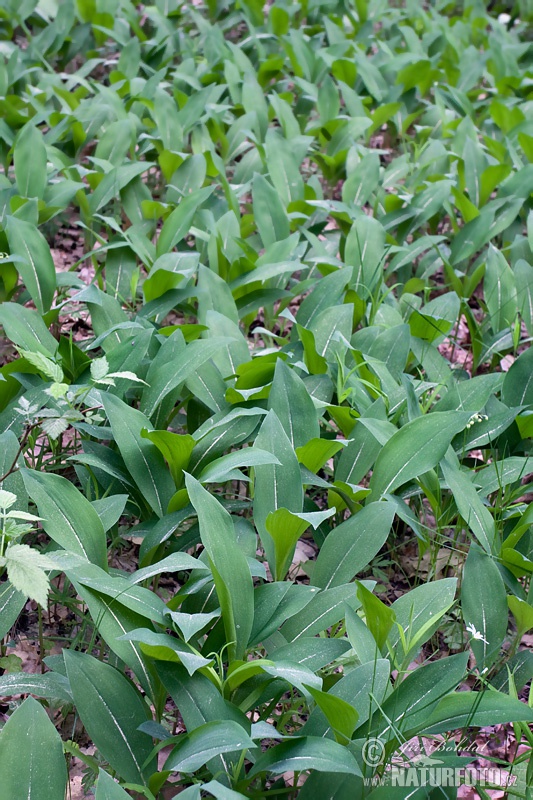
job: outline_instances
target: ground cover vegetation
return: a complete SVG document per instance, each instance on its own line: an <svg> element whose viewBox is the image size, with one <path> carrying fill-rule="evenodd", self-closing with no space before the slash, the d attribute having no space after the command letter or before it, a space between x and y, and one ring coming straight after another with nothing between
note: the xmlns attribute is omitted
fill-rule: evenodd
<svg viewBox="0 0 533 800"><path fill-rule="evenodd" d="M176 797L331 799L457 797L458 788L386 786L391 766L438 748L439 764L454 768L476 761L475 736L505 734L506 756L485 749L510 779L506 797L531 797L533 720L531 629L533 624L531 483L533 412L533 95L530 5L366 0L306 0L263 5L262 0L156 0L139 6L127 0L3 0L0 9L0 348L0 711L0 799L60 800L72 792L71 766L83 764L83 789L100 800Z"/></svg>

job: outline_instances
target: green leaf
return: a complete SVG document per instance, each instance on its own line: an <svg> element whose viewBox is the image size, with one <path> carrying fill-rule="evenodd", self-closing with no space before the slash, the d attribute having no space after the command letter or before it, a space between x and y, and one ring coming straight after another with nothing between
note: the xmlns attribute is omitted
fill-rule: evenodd
<svg viewBox="0 0 533 800"><path fill-rule="evenodd" d="M3 302L0 306L0 323L4 328L6 334L13 343L26 350L40 353L49 358L53 358L58 346L58 342L49 331L40 315L36 311L14 303Z"/></svg>
<svg viewBox="0 0 533 800"><path fill-rule="evenodd" d="M11 254L20 256L22 260L17 262L17 268L40 314L47 312L51 307L56 286L56 272L50 249L45 239L35 226L29 222L11 216L7 218L6 229Z"/></svg>
<svg viewBox="0 0 533 800"><path fill-rule="evenodd" d="M124 163L117 167L114 167L104 176L91 196L89 200L89 207L92 215L96 214L99 210L112 201L119 193L123 189L135 178L150 168L151 164L148 162Z"/></svg>
<svg viewBox="0 0 533 800"><path fill-rule="evenodd" d="M246 557L237 541L232 519L215 497L207 492L192 476L186 474L186 485L190 500L197 512L199 521L201 539L208 555L222 614L230 659L242 659L249 639L253 623L253 583Z"/></svg>
<svg viewBox="0 0 533 800"><path fill-rule="evenodd" d="M395 686L394 690L384 702L379 711L374 714L369 724L355 733L356 737L369 734L378 736L385 741L395 739L397 729L401 734L424 729L429 716L441 700L463 680L466 670L468 658L467 652L444 658L417 668L408 674L405 679Z"/></svg>
<svg viewBox="0 0 533 800"><path fill-rule="evenodd" d="M275 546L266 526L266 521L269 514L282 507L294 513L301 513L303 506L303 491L299 465L291 443L274 411L270 410L261 427L254 445L271 453L279 460L279 465L262 465L255 468L254 518L270 567L274 572L276 563Z"/></svg>
<svg viewBox="0 0 533 800"><path fill-rule="evenodd" d="M442 699L437 707L428 718L422 729L425 734L432 735L467 727L484 727L514 722L533 722L533 710L517 699L493 690L479 692L456 692Z"/></svg>
<svg viewBox="0 0 533 800"><path fill-rule="evenodd" d="M214 757L225 753L246 750L255 746L253 741L242 727L236 722L229 720L221 720L207 723L197 728L186 736L182 737L180 743L170 752L163 769L183 773L191 773L198 770Z"/></svg>
<svg viewBox="0 0 533 800"><path fill-rule="evenodd" d="M96 791L95 800L130 800L130 796L120 787L110 775L100 768Z"/></svg>
<svg viewBox="0 0 533 800"><path fill-rule="evenodd" d="M141 437L149 440L154 444L164 457L169 467L173 479L175 483L176 488L180 488L183 483L184 477L184 471L188 465L192 451L196 443L194 438L187 434L182 435L168 431L149 431L143 428L141 431Z"/></svg>
<svg viewBox="0 0 533 800"><path fill-rule="evenodd" d="M153 415L159 405L169 393L184 383L189 377L195 373L202 364L209 360L225 345L227 340L217 338L194 341L183 348L169 361L167 350L173 337L171 337L162 347L149 369L146 380L149 385L143 392L140 407L141 411L149 417Z"/></svg>
<svg viewBox="0 0 533 800"><path fill-rule="evenodd" d="M46 607L49 588L49 580L44 570L50 570L55 568L55 564L48 558L26 544L10 544L6 549L4 556L0 558L0 564L6 566L10 582L16 589L34 600L42 606Z"/></svg>
<svg viewBox="0 0 533 800"><path fill-rule="evenodd" d="M329 690L327 695L341 699L350 704L357 712L359 725L365 723L377 709L390 688L390 665L388 661L379 657L346 672ZM302 729L302 735L332 737L332 720L326 716L320 708L314 708Z"/></svg>
<svg viewBox="0 0 533 800"><path fill-rule="evenodd" d="M347 444L346 440L338 439L331 439L311 438L305 445L294 448L299 462L305 466L309 471L315 474L338 452L344 448Z"/></svg>
<svg viewBox="0 0 533 800"><path fill-rule="evenodd" d="M5 674L0 677L0 693L4 696L9 696L28 693L44 698L54 700L58 699L67 703L72 703L73 699L70 689L69 683L65 676L55 672L48 672L44 674L37 674L20 672L20 673Z"/></svg>
<svg viewBox="0 0 533 800"><path fill-rule="evenodd" d="M23 480L29 495L37 505L44 529L55 542L65 549L82 556L89 561L107 571L107 541L102 523L96 511L89 502L70 481L60 475L32 470L21 469Z"/></svg>
<svg viewBox="0 0 533 800"><path fill-rule="evenodd" d="M250 778L265 772L272 774L279 775L285 772L298 772L312 770L319 772L344 773L355 775L361 775L357 762L348 749L331 740L319 737L298 737L290 741L281 743L269 749L259 757L253 766L249 774Z"/></svg>
<svg viewBox="0 0 533 800"><path fill-rule="evenodd" d="M108 374L109 370L109 363L106 357L105 356L92 360L90 367L91 377L96 383L103 378Z"/></svg>
<svg viewBox="0 0 533 800"><path fill-rule="evenodd" d="M509 596L507 599L509 607L517 623L517 635L521 638L522 635L533 628L533 607L529 603L514 596Z"/></svg>
<svg viewBox="0 0 533 800"><path fill-rule="evenodd" d="M220 483L231 479L232 471L241 467L255 467L263 465L280 465L279 460L272 454L257 447L248 447L233 452L225 456L219 458L212 462L203 469L197 479L202 483Z"/></svg>
<svg viewBox="0 0 533 800"><path fill-rule="evenodd" d="M214 190L214 186L209 186L198 190L182 199L177 207L168 217L165 221L158 238L156 249L156 254L158 257L172 250L184 237L189 231L192 221L197 210L210 196Z"/></svg>
<svg viewBox="0 0 533 800"><path fill-rule="evenodd" d="M484 281L484 298L489 314L490 326L495 334L513 324L517 314L517 301L516 284L514 274L502 253L490 244L487 258Z"/></svg>
<svg viewBox="0 0 533 800"><path fill-rule="evenodd" d="M370 504L333 529L328 535L320 550L312 575L313 584L324 589L347 583L366 567L383 546L389 534L395 512L394 506L390 503L382 502Z"/></svg>
<svg viewBox="0 0 533 800"><path fill-rule="evenodd" d="M300 638L313 636L336 624L344 615L344 611L347 603L354 610L362 604L356 595L356 586L352 583L317 592L315 587L311 587L316 592L302 610L286 622L281 629L283 636L289 641L294 641Z"/></svg>
<svg viewBox="0 0 533 800"><path fill-rule="evenodd" d="M367 626L374 638L380 651L385 646L387 639L395 621L395 613L391 608L387 606L375 595L361 583L357 582L357 595L361 603Z"/></svg>
<svg viewBox="0 0 533 800"><path fill-rule="evenodd" d="M20 592L7 580L0 584L0 636L3 638L9 631L16 621L27 600L26 595Z"/></svg>
<svg viewBox="0 0 533 800"><path fill-rule="evenodd" d="M29 122L23 127L18 136L14 149L14 165L18 191L23 197L43 199L47 176L47 156L42 134L33 123Z"/></svg>
<svg viewBox="0 0 533 800"><path fill-rule="evenodd" d="M49 800L53 798L63 798L66 790L67 774L61 739L43 707L33 697L28 697L10 717L0 733L0 773L2 777L2 793L7 798L25 798L25 800Z"/></svg>
<svg viewBox="0 0 533 800"><path fill-rule="evenodd" d="M395 624L389 637L391 647L395 649L399 659L406 659L428 639L436 629L442 617L449 609L453 603L457 584L457 578L446 578L418 586L397 599L391 607L395 614ZM399 636L398 625L403 630L404 637ZM404 640L408 648L404 650Z"/></svg>
<svg viewBox="0 0 533 800"><path fill-rule="evenodd" d="M144 784L151 771L150 767L142 767L151 755L152 745L150 738L136 729L148 718L147 707L138 691L123 675L111 666L88 655L71 650L64 650L64 659L77 711L90 737L101 754L126 781Z"/></svg>
<svg viewBox="0 0 533 800"><path fill-rule="evenodd" d="M502 400L507 406L533 405L533 348L530 347L521 354L511 366L505 376L502 388Z"/></svg>
<svg viewBox="0 0 533 800"><path fill-rule="evenodd" d="M441 467L444 478L453 495L460 514L486 552L491 553L496 541L496 527L493 519L489 511L483 504L473 484L470 474L460 469L459 460L451 448L441 462Z"/></svg>
<svg viewBox="0 0 533 800"><path fill-rule="evenodd" d="M140 614L123 605L116 599L116 595L107 596L76 582L72 572L70 576L78 593L88 607L92 619L98 621L98 632L113 652L132 669L144 689L150 696L155 697L158 686L157 682L150 670L138 644L121 638L128 632L146 626L146 618ZM124 594L124 590L118 594L119 599Z"/></svg>
<svg viewBox="0 0 533 800"><path fill-rule="evenodd" d="M358 712L352 705L342 698L309 686L310 687L306 687L318 706L326 717L336 735L337 741L341 744L345 744L350 740L359 718Z"/></svg>
<svg viewBox="0 0 533 800"><path fill-rule="evenodd" d="M202 613L190 614L182 612L169 612L172 621L181 633L186 643L196 634L208 625L215 619L220 618L220 610L216 610L208 613Z"/></svg>
<svg viewBox="0 0 533 800"><path fill-rule="evenodd" d="M410 421L396 432L381 450L375 464L369 486L372 491L371 499L377 499L384 494L393 491L405 482L423 474L432 468L443 458L453 437L464 429L471 415L466 412L453 412L434 412Z"/></svg>
<svg viewBox="0 0 533 800"><path fill-rule="evenodd" d="M374 218L362 213L357 219L350 230L345 244L345 260L347 264L354 267L352 280L349 285L364 299L370 296L380 281L380 277L383 271L383 264L385 256L385 231L382 224Z"/></svg>
<svg viewBox="0 0 533 800"><path fill-rule="evenodd" d="M287 365L282 359L277 359L275 371L268 401L268 408L273 409L282 425L291 443L294 448L302 447L312 438L318 438L320 434L317 413L310 395L304 383L294 370Z"/></svg>
<svg viewBox="0 0 533 800"><path fill-rule="evenodd" d="M39 352L32 352L21 349L19 354L46 376L57 383L63 382L64 377L63 372L60 366Z"/></svg>
<svg viewBox="0 0 533 800"><path fill-rule="evenodd" d="M470 643L475 656L477 665L480 671L486 667L490 667L497 658L507 631L508 617L508 610L505 586L499 570L493 558L472 543L463 570L461 597L461 605L465 622L476 630L470 634Z"/></svg>
<svg viewBox="0 0 533 800"><path fill-rule="evenodd" d="M142 652L154 659L184 664L183 665L191 677L198 670L211 664L212 660L203 657L193 648L185 644L178 639L167 634L156 633L146 628L141 628L129 632L121 638L127 641L140 642Z"/></svg>
<svg viewBox="0 0 533 800"><path fill-rule="evenodd" d="M149 427L149 421L143 413L127 405L120 399L107 393L102 393L102 402L112 430L115 441L122 457L140 492L154 512L160 517L165 514L168 504L174 492L174 483L161 454L154 444L142 437L142 430Z"/></svg>
<svg viewBox="0 0 533 800"><path fill-rule="evenodd" d="M255 174L252 186L253 209L255 222L265 248L288 237L290 233L289 221L278 193L262 175Z"/></svg>
<svg viewBox="0 0 533 800"><path fill-rule="evenodd" d="M191 677L183 666L166 662L156 662L157 672L180 712L186 727L189 732L200 727L207 722L233 719L239 722L240 719L246 720L245 714L239 714L235 706L226 702L219 690L207 677L197 672Z"/></svg>
<svg viewBox="0 0 533 800"><path fill-rule="evenodd" d="M322 512L303 513L297 514L292 513L285 508L278 508L267 516L265 523L266 528L274 543L275 559L274 580L283 580L291 564L297 541L311 524L315 530L324 521L334 515L334 509L328 509Z"/></svg>

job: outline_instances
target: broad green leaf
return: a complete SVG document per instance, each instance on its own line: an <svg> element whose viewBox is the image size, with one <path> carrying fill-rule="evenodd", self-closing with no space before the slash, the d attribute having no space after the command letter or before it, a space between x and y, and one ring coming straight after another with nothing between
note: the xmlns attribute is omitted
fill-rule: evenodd
<svg viewBox="0 0 533 800"><path fill-rule="evenodd" d="M42 133L33 123L29 122L22 129L18 135L14 150L14 165L18 191L23 197L43 199L47 177L47 155Z"/></svg>
<svg viewBox="0 0 533 800"><path fill-rule="evenodd" d="M359 725L365 723L379 707L387 692L390 687L390 663L385 659L377 658L372 661L357 667L344 674L330 689L328 693L331 697L339 698L347 702L357 711ZM325 715L321 709L317 708L312 711L302 730L302 734L332 738L332 721Z"/></svg>
<svg viewBox="0 0 533 800"><path fill-rule="evenodd" d="M209 569L201 561L186 553L176 552L149 566L142 569L138 569L127 578L131 584L138 584L156 575L164 573L172 573L185 570L198 569Z"/></svg>
<svg viewBox="0 0 533 800"><path fill-rule="evenodd" d="M265 248L274 243L286 239L290 232L289 221L277 191L271 185L262 175L256 174L253 180L252 189L253 205L255 221L260 235Z"/></svg>
<svg viewBox="0 0 533 800"><path fill-rule="evenodd" d="M511 325L516 318L518 301L514 274L502 253L491 245L488 252L484 281L484 299L487 306L491 328L495 334Z"/></svg>
<svg viewBox="0 0 533 800"><path fill-rule="evenodd" d="M254 742L238 723L230 720L221 720L209 722L195 729L181 740L169 755L164 765L164 769L184 773L191 773L197 771L211 759L218 755L225 753L245 750L254 747Z"/></svg>
<svg viewBox="0 0 533 800"><path fill-rule="evenodd" d="M507 406L533 405L533 348L530 347L522 353L516 361L511 366L505 376L502 388L502 400Z"/></svg>
<svg viewBox="0 0 533 800"><path fill-rule="evenodd" d="M266 525L267 516L281 507L297 514L303 511L303 492L299 465L292 446L275 412L270 409L254 442L256 446L273 454L280 461L279 465L262 465L255 468L254 518L271 569L275 569L276 556L274 543L269 534Z"/></svg>
<svg viewBox="0 0 533 800"><path fill-rule="evenodd" d="M335 733L337 741L342 744L346 744L350 740L358 721L359 715L355 707L342 698L332 694L310 687L306 687L312 696L320 710L323 712Z"/></svg>
<svg viewBox="0 0 533 800"><path fill-rule="evenodd" d="M136 729L148 719L148 709L140 694L124 676L113 667L88 655L71 650L64 650L64 659L77 711L86 730L99 751L121 777L130 782L144 783L154 767L144 767L144 763L149 759L152 749L150 738Z"/></svg>
<svg viewBox="0 0 533 800"><path fill-rule="evenodd" d="M9 696L28 693L44 698L54 700L58 699L67 703L72 703L73 699L69 683L66 677L56 672L48 672L44 674L37 674L21 672L17 673L5 674L0 677L0 693L4 696Z"/></svg>
<svg viewBox="0 0 533 800"><path fill-rule="evenodd" d="M125 494L116 494L99 500L95 500L91 503L93 507L97 512L101 520L105 531L107 532L119 521L123 514L129 496Z"/></svg>
<svg viewBox="0 0 533 800"><path fill-rule="evenodd" d="M326 589L347 583L366 567L384 544L389 534L395 511L391 503L382 502L370 504L333 529L328 535L319 553L312 575L313 585Z"/></svg>
<svg viewBox="0 0 533 800"><path fill-rule="evenodd" d="M18 270L40 314L47 312L51 307L56 286L56 272L50 249L45 239L35 226L28 222L12 216L7 218L6 229L10 250L12 255L20 256L22 260L16 262Z"/></svg>
<svg viewBox="0 0 533 800"><path fill-rule="evenodd" d="M449 332L459 316L460 310L460 301L455 292L447 292L424 305L420 310L414 309L409 318L409 325L412 335L429 342L433 342L437 340L442 340L443 336Z"/></svg>
<svg viewBox="0 0 533 800"><path fill-rule="evenodd" d="M317 588L300 584L292 585L289 581L267 583L254 587L254 621L249 644L255 644L267 638L280 626L289 619L299 613L319 591Z"/></svg>
<svg viewBox="0 0 533 800"><path fill-rule="evenodd" d="M36 311L14 303L3 302L0 306L0 322L6 334L13 343L26 350L40 353L49 358L53 358L58 346L58 342L49 331L40 315Z"/></svg>
<svg viewBox="0 0 533 800"><path fill-rule="evenodd" d="M214 357L221 347L226 344L226 339L212 339L194 341L179 351L173 359L169 362L166 344L171 341L169 339L161 349L159 357L156 356L148 373L146 379L149 386L144 389L140 406L141 410L146 416L151 417L168 394L186 381L204 363Z"/></svg>
<svg viewBox="0 0 533 800"><path fill-rule="evenodd" d="M288 771L293 772L299 771L314 770L320 772L346 773L360 776L360 770L354 757L348 749L331 740L318 737L298 737L293 740L276 745L259 756L248 776L252 777L265 772L278 775Z"/></svg>
<svg viewBox="0 0 533 800"><path fill-rule="evenodd" d="M345 603L354 610L362 605L356 595L356 586L352 583L327 590L316 592L310 601L305 606L302 611L284 624L281 629L283 636L289 641L294 641L300 638L312 636L325 630L338 622L344 615Z"/></svg>
<svg viewBox="0 0 533 800"><path fill-rule="evenodd" d="M27 597L16 589L7 579L0 584L0 636L4 637L15 623L27 600Z"/></svg>
<svg viewBox="0 0 533 800"><path fill-rule="evenodd" d="M374 661L380 657L380 653L373 635L358 613L354 612L351 608L346 608L345 619L346 633L349 641L361 665Z"/></svg>
<svg viewBox="0 0 533 800"><path fill-rule="evenodd" d="M465 412L433 412L408 422L394 434L381 450L375 464L369 486L372 491L371 497L374 501L387 492L391 492L404 483L423 474L436 465L444 456L453 437L464 429L471 416Z"/></svg>
<svg viewBox="0 0 533 800"><path fill-rule="evenodd" d="M405 679L395 686L394 690L384 702L379 711L374 714L368 725L356 731L355 736L371 734L382 738L385 742L396 738L396 730L405 733L425 728L430 715L444 697L454 690L463 679L466 671L468 656L466 652L457 655L446 657L417 668L410 672Z"/></svg>
<svg viewBox="0 0 533 800"><path fill-rule="evenodd" d="M352 279L350 285L364 299L370 296L379 282L383 269L385 254L385 231L381 223L374 218L363 214L356 221L352 226L346 240L345 251L345 260L347 264L354 267Z"/></svg>
<svg viewBox="0 0 533 800"><path fill-rule="evenodd" d="M149 427L149 421L143 413L127 405L120 399L107 393L102 393L102 402L112 430L115 441L127 467L143 497L158 516L162 517L174 492L174 483L161 454L154 444L142 437L142 430Z"/></svg>
<svg viewBox="0 0 533 800"><path fill-rule="evenodd" d="M349 340L352 333L354 309L353 304L346 304L338 306L334 306L323 311L314 319L311 328L315 340L316 350L319 356L331 362L335 362L335 357L344 358Z"/></svg>
<svg viewBox="0 0 533 800"><path fill-rule="evenodd" d="M63 798L66 790L67 774L61 739L43 707L33 697L28 697L12 714L4 726L0 734L0 773L2 777L2 793L5 798L25 798L25 800L49 800L53 798Z"/></svg>
<svg viewBox="0 0 533 800"><path fill-rule="evenodd" d="M120 638L130 631L146 626L147 621L145 617L118 602L114 595L110 596L96 591L82 584L77 583L71 574L76 591L87 605L92 619L98 621L98 632L113 652L132 669L143 688L153 699L158 688L157 682L144 657L138 644Z"/></svg>
<svg viewBox="0 0 533 800"><path fill-rule="evenodd" d="M128 800L130 797L109 774L102 769L100 769L96 789L95 800Z"/></svg>
<svg viewBox="0 0 533 800"><path fill-rule="evenodd" d="M191 476L187 474L185 481L190 500L197 511L202 542L207 552L221 609L229 650L230 660L243 657L250 635L253 623L253 585L249 567L245 556L238 544L232 519L215 497L209 493Z"/></svg>
<svg viewBox="0 0 533 800"><path fill-rule="evenodd" d="M197 209L209 198L213 191L214 186L199 189L193 193L183 198L173 212L167 217L159 235L156 248L156 255L160 256L172 250L184 237L188 232Z"/></svg>
<svg viewBox="0 0 533 800"><path fill-rule="evenodd" d="M494 521L488 509L484 506L477 493L468 472L461 471L458 458L450 447L441 464L442 473L447 484L453 495L460 514L486 552L492 552L496 539L496 530Z"/></svg>
<svg viewBox="0 0 533 800"><path fill-rule="evenodd" d="M457 578L446 578L418 586L403 595L394 602L391 607L395 614L395 623L389 637L389 641L398 654L398 659L406 659L434 633L442 617L449 609L454 601L457 582ZM404 637L400 636L398 626L403 630ZM404 640L407 646L405 650L404 646Z"/></svg>
<svg viewBox="0 0 533 800"><path fill-rule="evenodd" d="M315 800L318 796L322 800L352 800L363 792L363 779L357 776L346 774L335 775L331 773L312 772L306 780L298 795L301 800ZM413 800L425 800L425 794L423 799L413 796ZM388 792L392 787L386 787ZM363 0L359 0L360 5ZM391 798L391 800L396 800L396 798Z"/></svg>
<svg viewBox="0 0 533 800"><path fill-rule="evenodd" d="M348 444L346 440L338 439L331 439L311 438L305 445L294 448L299 462L305 466L311 473L317 473L335 454L341 450Z"/></svg>
<svg viewBox="0 0 533 800"><path fill-rule="evenodd" d="M43 526L50 538L66 550L82 556L90 562L107 571L107 544L105 532L101 521L96 511L89 502L70 481L60 475L49 472L39 472L35 470L21 469L27 492L36 505L43 520Z"/></svg>
<svg viewBox="0 0 533 800"><path fill-rule="evenodd" d="M357 583L357 596L360 601L365 618L366 624L380 650L384 648L395 621L395 611L384 603L366 587L361 583Z"/></svg>
<svg viewBox="0 0 533 800"><path fill-rule="evenodd" d="M99 567L72 553L54 550L48 556L54 563L55 567L65 572L71 580L81 587L88 587L112 599L112 604L125 607L148 619L163 623L166 610L166 606L158 595L143 587L135 586L135 573L121 573L117 569L110 575ZM190 563L187 558L186 563Z"/></svg>
<svg viewBox="0 0 533 800"><path fill-rule="evenodd" d="M150 440L162 454L169 467L173 479L177 489L183 484L184 476L184 470L187 468L192 451L196 443L194 438L187 434L182 435L168 431L149 431L146 429L141 429L141 437Z"/></svg>
<svg viewBox="0 0 533 800"><path fill-rule="evenodd" d="M520 637L531 629L533 628L533 607L529 603L514 596L509 596L507 599L509 607L517 623L517 632Z"/></svg>
<svg viewBox="0 0 533 800"><path fill-rule="evenodd" d="M267 516L265 523L266 528L274 543L275 561L274 580L283 580L291 564L297 541L311 524L315 530L324 521L334 515L334 509L328 509L322 512L302 513L298 514L292 513L285 508L278 508Z"/></svg>
<svg viewBox="0 0 533 800"><path fill-rule="evenodd" d="M180 712L188 732L198 728L208 722L233 719L238 722L242 719L246 720L245 714L240 714L234 705L226 702L218 688L204 675L197 672L191 676L182 665L165 662L156 662L156 668L157 672Z"/></svg>
<svg viewBox="0 0 533 800"><path fill-rule="evenodd" d="M215 619L220 618L220 610L218 609L212 612L206 613L189 614L182 612L169 612L169 616L174 624L180 631L185 641L188 642L192 637L211 623Z"/></svg>
<svg viewBox="0 0 533 800"><path fill-rule="evenodd" d="M312 438L318 438L320 434L317 414L312 400L305 385L294 369L290 368L283 360L277 359L275 371L268 401L268 408L273 409L282 425L294 449L304 446Z"/></svg>
<svg viewBox="0 0 533 800"><path fill-rule="evenodd" d="M272 454L257 447L247 447L233 452L225 456L220 457L212 462L204 468L198 477L199 483L220 483L231 479L232 471L242 467L255 467L263 465L280 465L279 460Z"/></svg>
<svg viewBox="0 0 533 800"><path fill-rule="evenodd" d="M472 544L464 566L461 593L461 604L465 623L474 629L469 632L471 646L475 656L477 665L480 671L486 667L490 667L499 655L500 649L507 631L508 617L508 610L505 586L499 570L493 558Z"/></svg>
<svg viewBox="0 0 533 800"><path fill-rule="evenodd" d="M148 170L151 166L149 162L129 162L112 168L102 179L93 193L90 197L89 204L90 210L93 215L109 203L135 178Z"/></svg>
<svg viewBox="0 0 533 800"><path fill-rule="evenodd" d="M174 637L167 634L154 633L151 629L141 628L129 632L121 638L127 641L140 642L142 652L156 660L175 662L183 665L191 677L195 672L212 663L212 660L205 658L192 648Z"/></svg>
<svg viewBox="0 0 533 800"><path fill-rule="evenodd" d="M426 721L422 730L426 735L433 735L466 727L482 727L513 722L533 722L533 710L524 703L508 695L492 690L487 690L480 692L456 692L444 697Z"/></svg>

